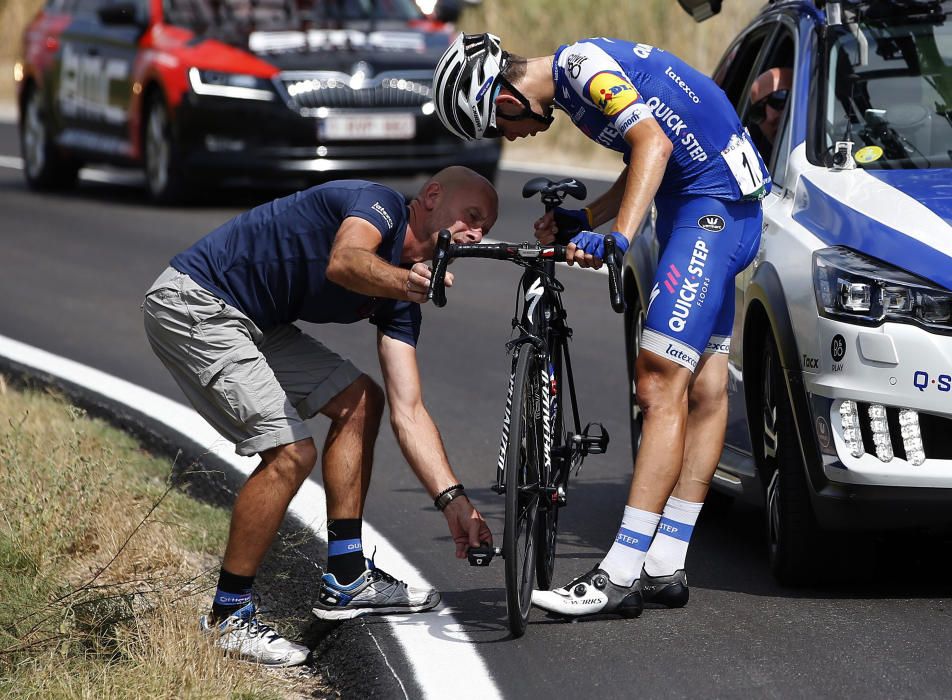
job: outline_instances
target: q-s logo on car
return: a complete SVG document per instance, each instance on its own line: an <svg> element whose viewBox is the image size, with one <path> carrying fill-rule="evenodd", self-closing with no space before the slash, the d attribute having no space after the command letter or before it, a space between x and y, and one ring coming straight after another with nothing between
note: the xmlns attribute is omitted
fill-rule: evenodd
<svg viewBox="0 0 952 700"><path fill-rule="evenodd" d="M952 375L946 374L930 375L930 373L925 371L916 371L913 376L913 385L921 392L923 392L932 385L937 391L947 393L952 391Z"/></svg>
<svg viewBox="0 0 952 700"><path fill-rule="evenodd" d="M605 116L610 117L617 115L632 104L639 98L639 94L631 84L624 78L616 74L607 72L600 72L591 79L588 90L591 100Z"/></svg>

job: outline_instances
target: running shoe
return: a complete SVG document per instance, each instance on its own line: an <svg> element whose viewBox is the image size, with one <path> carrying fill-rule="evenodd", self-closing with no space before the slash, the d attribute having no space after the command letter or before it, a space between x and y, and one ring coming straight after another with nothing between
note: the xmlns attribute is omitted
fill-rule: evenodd
<svg viewBox="0 0 952 700"><path fill-rule="evenodd" d="M550 612L571 617L601 614L617 614L629 618L639 617L643 610L642 595L635 584L630 587L619 586L611 582L606 571L596 568L572 581L564 587L548 591L534 590L532 596L532 604Z"/></svg>
<svg viewBox="0 0 952 700"><path fill-rule="evenodd" d="M423 589L412 587L388 574L375 566L373 561L368 559L367 568L361 576L351 583L345 585L338 582L334 575L327 573L322 576L317 603L312 612L319 618L326 620L345 620L365 615L421 612L434 608L440 601L440 593L434 589Z"/></svg>
<svg viewBox="0 0 952 700"><path fill-rule="evenodd" d="M670 575L660 576L649 576L643 569L639 579L639 585L641 589L644 604L657 604L672 608L679 608L685 606L689 599L689 589L685 570L681 569Z"/></svg>
<svg viewBox="0 0 952 700"><path fill-rule="evenodd" d="M269 626L259 619L256 606L252 601L217 624L204 614L200 619L200 627L203 632L211 636L216 636L215 643L227 653L234 655L242 660L275 667L296 666L305 662L309 654L309 650L282 637Z"/></svg>

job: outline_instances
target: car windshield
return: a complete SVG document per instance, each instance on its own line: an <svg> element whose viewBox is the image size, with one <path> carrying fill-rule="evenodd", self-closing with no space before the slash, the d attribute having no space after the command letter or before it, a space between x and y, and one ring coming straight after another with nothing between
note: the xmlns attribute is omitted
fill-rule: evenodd
<svg viewBox="0 0 952 700"><path fill-rule="evenodd" d="M201 34L208 33L219 35L225 30L277 30L314 28L329 29L401 24L424 17L413 0L163 0L165 23L186 28Z"/></svg>
<svg viewBox="0 0 952 700"><path fill-rule="evenodd" d="M871 3L857 24L830 28L818 115L821 119L819 131L823 136L814 161L829 166L836 141L853 141L856 162L862 168L932 168L952 166L952 32L949 3L922 3L920 14L875 11L892 3Z"/></svg>

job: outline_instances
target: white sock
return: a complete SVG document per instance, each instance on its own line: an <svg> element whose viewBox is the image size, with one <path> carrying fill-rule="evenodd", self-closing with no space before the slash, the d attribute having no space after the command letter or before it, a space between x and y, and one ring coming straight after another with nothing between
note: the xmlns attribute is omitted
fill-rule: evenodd
<svg viewBox="0 0 952 700"><path fill-rule="evenodd" d="M662 517L644 563L645 572L650 576L667 576L685 568L686 555L691 537L703 503L690 502L671 496L666 503Z"/></svg>
<svg viewBox="0 0 952 700"><path fill-rule="evenodd" d="M613 583L620 586L630 587L638 578L653 536L662 515L626 506L621 525L614 543L601 563L598 567L606 572Z"/></svg>

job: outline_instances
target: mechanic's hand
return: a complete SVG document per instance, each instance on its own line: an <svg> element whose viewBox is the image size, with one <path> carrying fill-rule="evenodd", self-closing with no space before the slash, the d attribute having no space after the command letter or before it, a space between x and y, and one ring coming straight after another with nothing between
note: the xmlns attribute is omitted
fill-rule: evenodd
<svg viewBox="0 0 952 700"><path fill-rule="evenodd" d="M568 244L571 238L582 231L592 227L592 223L588 209L571 210L558 207L539 218L534 224L535 236L540 243L547 244L554 242L564 245Z"/></svg>
<svg viewBox="0 0 952 700"><path fill-rule="evenodd" d="M419 262L414 264L408 272L408 276L405 285L406 297L411 301L418 303L426 303L429 281L432 276L432 269L425 263ZM446 287L451 287L453 283L453 274L447 270L444 278Z"/></svg>
<svg viewBox="0 0 952 700"><path fill-rule="evenodd" d="M604 246L605 236L595 232L583 231L572 238L566 253L566 262L570 265L577 263L582 267L590 267L597 269L601 267L604 256ZM627 251L630 244L627 238L622 233L613 232L607 235L615 240L617 253L622 258Z"/></svg>
<svg viewBox="0 0 952 700"><path fill-rule="evenodd" d="M456 558L461 559L466 559L468 547L479 547L484 541L492 545L492 535L486 523L481 515L473 506L467 497L463 496L454 499L447 505L443 511L456 547Z"/></svg>

